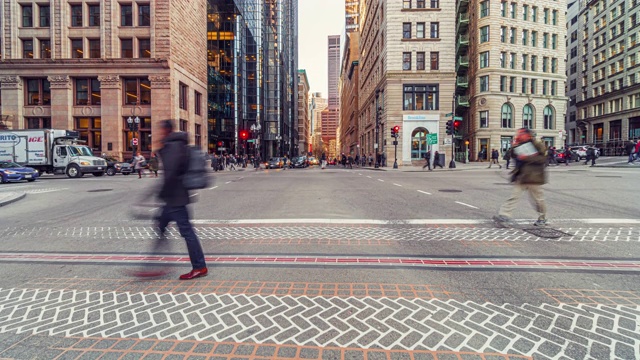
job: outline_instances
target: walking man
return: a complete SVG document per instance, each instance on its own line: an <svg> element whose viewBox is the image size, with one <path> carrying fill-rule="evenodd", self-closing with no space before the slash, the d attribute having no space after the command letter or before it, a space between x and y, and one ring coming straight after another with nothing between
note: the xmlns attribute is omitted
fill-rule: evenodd
<svg viewBox="0 0 640 360"><path fill-rule="evenodd" d="M499 162L499 154L498 150L494 149L492 149L491 154L491 161L489 167L490 169L493 164L497 164L501 170L502 166L501 165Z"/></svg>
<svg viewBox="0 0 640 360"><path fill-rule="evenodd" d="M525 128L520 128L517 133L514 141L513 154L516 159L516 166L512 173L511 180L514 184L513 192L509 199L502 205L497 216L493 218L496 223L502 226L506 226L511 221L512 213L523 192L528 191L535 205L535 208L538 214L538 220L533 224L536 226L542 226L546 225L546 208L543 196L542 186L546 181L546 159L544 146L540 143L534 140L529 129Z"/></svg>
<svg viewBox="0 0 640 360"><path fill-rule="evenodd" d="M506 162L506 169L510 169L509 168L512 157L512 149L510 148L504 152L504 154L503 158Z"/></svg>
<svg viewBox="0 0 640 360"><path fill-rule="evenodd" d="M321 156L321 168L324 170L326 166L327 160L327 158L326 153L323 152Z"/></svg>
<svg viewBox="0 0 640 360"><path fill-rule="evenodd" d="M183 132L174 132L173 121L165 120L160 123L160 134L162 138L163 148L158 151L163 164L164 174L164 180L158 196L165 203L158 221L158 225L161 238L158 242L166 242L164 234L169 223L175 220L181 236L185 239L192 267L191 271L180 276L180 280L188 280L204 276L208 274L204 254L200 242L190 222L187 206L190 202L189 192L182 183L182 177L186 174L189 164L188 134Z"/></svg>
<svg viewBox="0 0 640 360"><path fill-rule="evenodd" d="M425 165L421 168L424 170L427 166L429 171L432 171L431 164L431 152L429 151L428 150L424 157L425 159Z"/></svg>
<svg viewBox="0 0 640 360"><path fill-rule="evenodd" d="M636 159L635 158L635 149L636 145L635 141L632 140L631 139L625 147L625 149L628 154L628 164L629 164L633 163Z"/></svg>
<svg viewBox="0 0 640 360"><path fill-rule="evenodd" d="M568 166L569 166L569 164L572 160L573 155L571 149L567 146L564 151L565 165Z"/></svg>
<svg viewBox="0 0 640 360"><path fill-rule="evenodd" d="M585 165L587 165L590 159L591 161L591 167L595 167L596 156L595 149L596 148L589 146L586 152L586 160L584 164Z"/></svg>
<svg viewBox="0 0 640 360"><path fill-rule="evenodd" d="M435 151L434 158L433 167L434 171L438 165L442 170L443 168L443 164L441 164L440 159L440 155L438 151Z"/></svg>

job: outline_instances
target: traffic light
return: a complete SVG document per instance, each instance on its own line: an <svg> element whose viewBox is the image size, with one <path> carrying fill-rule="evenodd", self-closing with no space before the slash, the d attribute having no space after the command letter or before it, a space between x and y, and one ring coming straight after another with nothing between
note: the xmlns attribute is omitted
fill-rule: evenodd
<svg viewBox="0 0 640 360"><path fill-rule="evenodd" d="M454 134L458 135L457 134L459 133L461 122L457 120L456 121L455 120L453 124L454 130Z"/></svg>
<svg viewBox="0 0 640 360"><path fill-rule="evenodd" d="M452 120L448 120L446 124L446 134L448 135L452 135L453 133L453 122Z"/></svg>
<svg viewBox="0 0 640 360"><path fill-rule="evenodd" d="M393 128L392 135L393 133L395 137L398 137L399 135L400 127L398 126L394 126Z"/></svg>
<svg viewBox="0 0 640 360"><path fill-rule="evenodd" d="M240 139L244 141L245 140L247 140L249 136L248 131L244 130L241 130L239 133L239 135Z"/></svg>
<svg viewBox="0 0 640 360"><path fill-rule="evenodd" d="M218 141L217 145L218 147L222 147L224 146L224 142L222 141Z"/></svg>
<svg viewBox="0 0 640 360"><path fill-rule="evenodd" d="M395 137L396 135L396 128L395 126L391 128L391 137Z"/></svg>

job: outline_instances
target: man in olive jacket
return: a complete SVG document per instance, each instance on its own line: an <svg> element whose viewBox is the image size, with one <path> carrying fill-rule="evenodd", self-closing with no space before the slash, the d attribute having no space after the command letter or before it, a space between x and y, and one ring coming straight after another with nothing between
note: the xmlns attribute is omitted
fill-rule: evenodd
<svg viewBox="0 0 640 360"><path fill-rule="evenodd" d="M500 224L511 222L512 213L523 192L528 191L535 205L535 209L538 214L538 220L533 224L537 226L542 226L546 225L546 208L542 189L542 185L546 183L546 177L545 166L546 162L545 149L544 145L534 140L529 129L523 128L518 130L515 140L512 153L516 160L516 166L512 173L512 181L515 185L511 196L501 207L498 215L493 219Z"/></svg>

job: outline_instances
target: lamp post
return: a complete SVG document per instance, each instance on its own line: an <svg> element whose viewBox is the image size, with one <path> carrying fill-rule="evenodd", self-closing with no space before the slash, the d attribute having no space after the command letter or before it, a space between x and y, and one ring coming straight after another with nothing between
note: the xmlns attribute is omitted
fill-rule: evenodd
<svg viewBox="0 0 640 360"><path fill-rule="evenodd" d="M139 128L140 120L140 119L137 115L135 118L129 117L127 119L127 123L129 128L133 133L132 138L133 156L136 156L137 150L137 142L133 139L137 139L136 135Z"/></svg>
<svg viewBox="0 0 640 360"><path fill-rule="evenodd" d="M257 162L258 149L259 139L258 139L261 128L261 125L258 123L251 125L250 129L252 133L254 142L254 160Z"/></svg>
<svg viewBox="0 0 640 360"><path fill-rule="evenodd" d="M275 139L276 139L276 143L277 147L276 156L280 157L281 155L281 150L280 152L281 146L281 144L280 143L282 139L282 137L281 135L277 135Z"/></svg>

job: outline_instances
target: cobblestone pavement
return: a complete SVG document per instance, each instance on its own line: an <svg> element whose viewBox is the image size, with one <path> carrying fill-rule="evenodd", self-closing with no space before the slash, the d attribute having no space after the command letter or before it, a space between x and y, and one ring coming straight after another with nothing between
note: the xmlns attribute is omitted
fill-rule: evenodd
<svg viewBox="0 0 640 360"><path fill-rule="evenodd" d="M633 305L544 304L540 306L461 302L451 299L350 297L270 296L237 294L159 293L143 293L81 290L1 289L0 294L0 333L30 334L74 338L180 340L238 343L292 345L299 347L434 351L494 354L517 354L538 359L555 358L640 359L640 307ZM7 349L1 356L21 356Z"/></svg>

